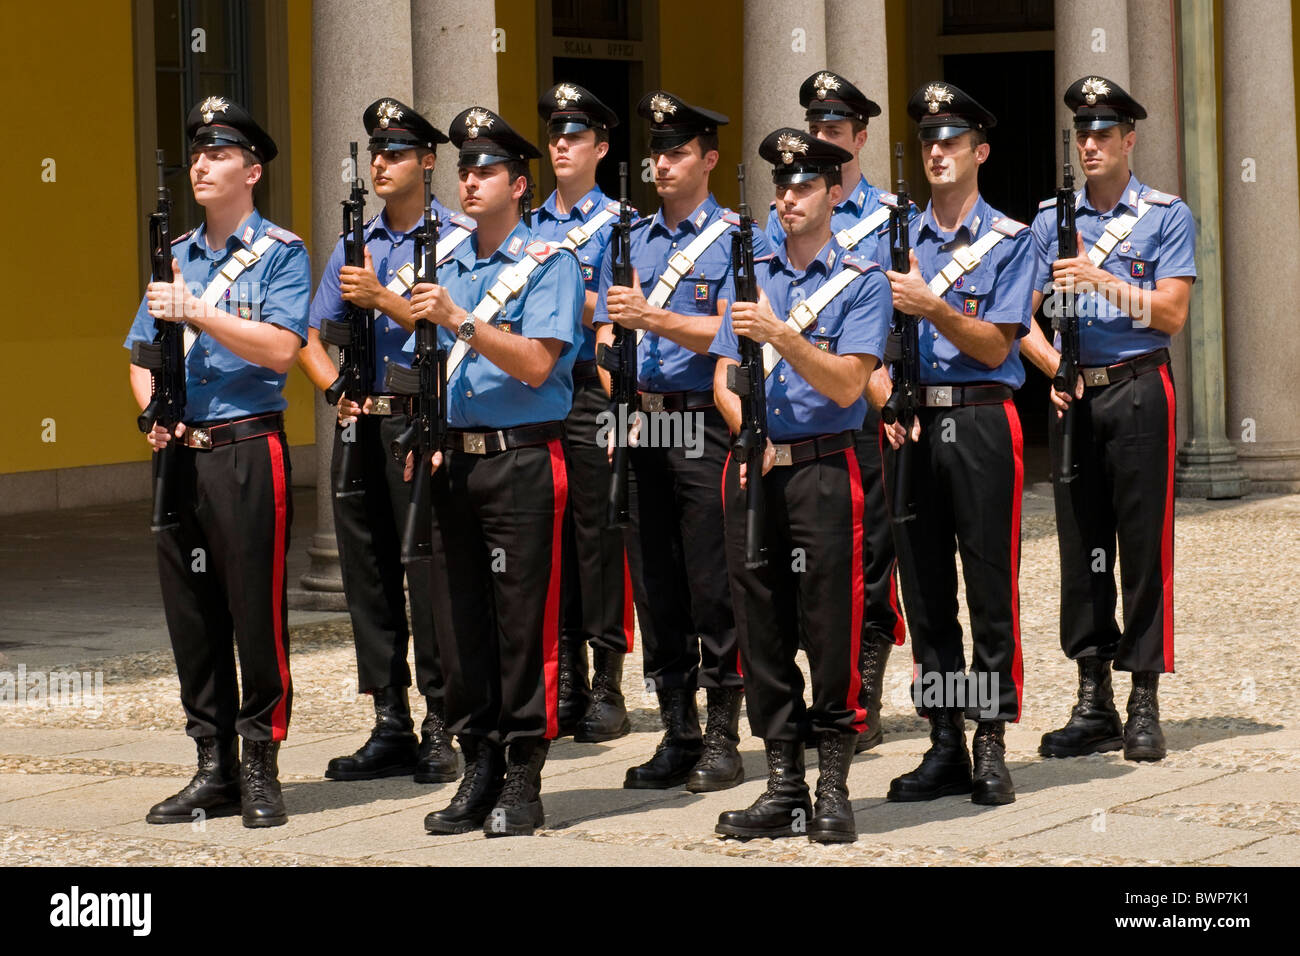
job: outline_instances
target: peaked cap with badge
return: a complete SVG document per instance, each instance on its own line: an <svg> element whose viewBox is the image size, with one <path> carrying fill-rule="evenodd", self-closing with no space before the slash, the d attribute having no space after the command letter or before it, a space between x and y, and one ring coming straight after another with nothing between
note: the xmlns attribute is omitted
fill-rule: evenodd
<svg viewBox="0 0 1300 956"><path fill-rule="evenodd" d="M375 101L363 112L363 124L370 138L368 148L371 152L421 147L436 149L437 144L448 142L448 137L415 110L395 98L386 97Z"/></svg>
<svg viewBox="0 0 1300 956"><path fill-rule="evenodd" d="M805 121L858 120L866 124L871 117L879 116L882 108L864 94L848 80L834 72L823 70L809 76L802 84L799 91L799 101L806 111Z"/></svg>
<svg viewBox="0 0 1300 956"><path fill-rule="evenodd" d="M501 116L484 107L474 106L460 112L451 122L449 132L450 141L459 151L458 166L482 166L519 161L524 162L541 158L541 153L535 146L512 129Z"/></svg>
<svg viewBox="0 0 1300 956"><path fill-rule="evenodd" d="M1074 114L1074 129L1079 130L1097 130L1111 127L1121 123L1133 123L1137 120L1147 118L1147 112L1131 95L1116 83L1103 77L1091 75L1077 80L1068 87L1064 95L1064 101Z"/></svg>
<svg viewBox="0 0 1300 956"><path fill-rule="evenodd" d="M538 102L538 114L547 121L548 135L553 136L579 132L589 129L608 129L618 125L618 115L583 86L562 81L543 93Z"/></svg>
<svg viewBox="0 0 1300 956"><path fill-rule="evenodd" d="M207 97L192 108L187 117L186 128L191 150L210 146L233 145L249 150L263 165L279 154L274 141L241 105L226 97L213 95Z"/></svg>
<svg viewBox="0 0 1300 956"><path fill-rule="evenodd" d="M759 146L759 154L766 161L773 164L772 181L779 185L787 185L807 181L832 172L838 172L841 166L852 159L852 154L842 148L813 136L805 131L786 127L775 130L767 135Z"/></svg>
<svg viewBox="0 0 1300 956"><path fill-rule="evenodd" d="M912 95L907 105L907 112L912 119L918 122L920 139L925 142L947 139L972 130L986 130L996 125L996 117L972 97L951 83L933 81L922 85Z"/></svg>
<svg viewBox="0 0 1300 956"><path fill-rule="evenodd" d="M650 150L655 151L664 151L684 144L701 134L716 133L718 126L729 124L729 118L723 114L689 104L672 94L662 90L657 90L646 94L637 105L637 114L650 122Z"/></svg>

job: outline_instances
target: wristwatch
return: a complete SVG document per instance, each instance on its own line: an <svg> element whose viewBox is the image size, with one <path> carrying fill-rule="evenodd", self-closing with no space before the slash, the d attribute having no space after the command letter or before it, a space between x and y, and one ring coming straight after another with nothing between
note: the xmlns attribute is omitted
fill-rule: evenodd
<svg viewBox="0 0 1300 956"><path fill-rule="evenodd" d="M465 342L470 342L475 333L475 323L472 317L461 323L456 334L458 339Z"/></svg>

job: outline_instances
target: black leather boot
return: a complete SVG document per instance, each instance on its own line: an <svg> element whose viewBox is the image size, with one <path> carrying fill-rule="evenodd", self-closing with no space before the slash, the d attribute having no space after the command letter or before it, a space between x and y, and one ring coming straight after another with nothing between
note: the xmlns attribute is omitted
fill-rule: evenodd
<svg viewBox="0 0 1300 956"><path fill-rule="evenodd" d="M278 778L278 754L280 742L256 741L244 739L241 767L241 796L243 825L249 828L272 827L284 825L288 819Z"/></svg>
<svg viewBox="0 0 1300 956"><path fill-rule="evenodd" d="M1125 759L1133 761L1158 761L1166 756L1165 737L1160 726L1157 696L1159 672L1133 672L1132 677L1132 687L1127 706L1128 718L1123 729L1123 746Z"/></svg>
<svg viewBox="0 0 1300 956"><path fill-rule="evenodd" d="M593 649L593 667L590 702L574 734L575 742L604 742L620 738L630 733L630 723L621 686L625 654L611 651L603 647L597 647Z"/></svg>
<svg viewBox="0 0 1300 956"><path fill-rule="evenodd" d="M979 721L973 740L974 761L972 802L981 805L1003 805L1015 802L1015 793L1010 774L1005 764L1004 720Z"/></svg>
<svg viewBox="0 0 1300 956"><path fill-rule="evenodd" d="M768 771L768 782L765 791L745 810L728 811L721 813L714 831L720 835L743 839L791 837L807 833L812 811L805 774L804 741L764 740Z"/></svg>
<svg viewBox="0 0 1300 956"><path fill-rule="evenodd" d="M588 682L588 663L587 644L582 637L562 634L559 639L558 664L558 733L560 737L573 735L588 708L591 694Z"/></svg>
<svg viewBox="0 0 1300 956"><path fill-rule="evenodd" d="M878 745L883 739L881 716L884 674L893 645L869 633L861 642L860 657L861 689L859 700L867 715L865 729L855 737L854 753L862 753Z"/></svg>
<svg viewBox="0 0 1300 956"><path fill-rule="evenodd" d="M426 697L426 716L422 724L420 741L414 775L414 783L442 783L455 781L459 775L459 761L450 736L446 730L441 702Z"/></svg>
<svg viewBox="0 0 1300 956"><path fill-rule="evenodd" d="M153 824L190 823L198 819L235 815L241 808L239 778L240 768L235 737L223 742L215 737L195 738L197 753L197 770L190 782L177 793L152 807L146 817L146 822Z"/></svg>
<svg viewBox="0 0 1300 956"><path fill-rule="evenodd" d="M970 793L972 789L971 758L965 742L963 711L957 707L931 710L930 719L930 734L931 746L916 769L895 779L891 783L887 796L890 801L905 802L930 800L949 795Z"/></svg>
<svg viewBox="0 0 1300 956"><path fill-rule="evenodd" d="M1043 735L1039 749L1040 755L1047 757L1069 757L1118 750L1123 746L1122 727L1113 699L1110 661L1092 656L1078 659L1079 680L1078 699L1065 726Z"/></svg>
<svg viewBox="0 0 1300 956"><path fill-rule="evenodd" d="M698 793L724 790L738 785L744 781L743 763L738 752L739 730L739 717L743 696L743 688L708 688L707 693L707 714L702 755L690 772L686 786L687 791Z"/></svg>
<svg viewBox="0 0 1300 956"><path fill-rule="evenodd" d="M426 814L424 825L427 832L439 835L465 833L481 827L499 797L504 783L505 763L504 748L484 738L461 734L458 739L465 761L465 769L459 788L446 808Z"/></svg>
<svg viewBox="0 0 1300 956"><path fill-rule="evenodd" d="M507 750L505 784L496 802L482 825L486 837L515 836L531 836L544 822L544 813L540 795L541 773L551 742L543 738L522 738L510 743Z"/></svg>
<svg viewBox="0 0 1300 956"><path fill-rule="evenodd" d="M624 789L669 789L683 785L702 754L703 746L701 738L695 692L690 687L658 691L661 716L665 732L651 759L645 763L628 769L625 776Z"/></svg>
<svg viewBox="0 0 1300 956"><path fill-rule="evenodd" d="M334 758L330 760L324 775L328 779L351 781L413 774L417 760L418 741L414 734L405 687L386 687L375 690L372 695L376 717L375 724L367 741L352 755Z"/></svg>
<svg viewBox="0 0 1300 956"><path fill-rule="evenodd" d="M823 732L818 735L819 774L815 792L816 800L808 830L808 839L813 842L828 843L855 842L857 838L855 821L848 794L847 777L854 753L854 738L860 735Z"/></svg>

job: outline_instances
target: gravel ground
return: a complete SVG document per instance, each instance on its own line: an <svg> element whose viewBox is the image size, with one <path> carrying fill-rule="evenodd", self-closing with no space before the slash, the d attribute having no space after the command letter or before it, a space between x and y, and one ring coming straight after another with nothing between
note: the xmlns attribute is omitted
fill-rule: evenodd
<svg viewBox="0 0 1300 956"><path fill-rule="evenodd" d="M1198 739L1218 742L1294 725L1300 709L1300 691L1294 678L1296 619L1295 581L1300 562L1300 495L1229 502L1178 501L1176 529L1177 674L1161 681L1161 709L1166 726L1195 730ZM1022 532L1021 611L1025 687L1023 725L1037 731L1059 726L1074 701L1076 669L1061 656L1056 634L1058 577L1054 520L1045 500L1027 501ZM159 652L82 663L75 670L103 673L102 707L82 708L0 704L0 726L11 728L79 728L147 730L183 734L177 681L170 653ZM292 633L292 666L295 688L293 728L303 732L356 732L370 726L370 698L357 695L350 626L344 622L302 626ZM336 863L334 859L184 845L165 840L145 840L0 826L0 862L57 863ZM682 848L741 857L793 862L1035 864L1102 864L1116 860L1011 853L998 849L871 846L818 847L790 841L722 842L696 834L617 834L617 842ZM1262 834L1300 834L1300 797L1296 803L1188 805L1134 811L1145 815L1256 830ZM1290 750L1240 750L1217 746L1170 752L1162 767L1263 771L1300 771L1300 755ZM0 774L80 773L101 776L176 775L175 766L141 762L0 755ZM924 731L925 723L910 713L907 687L911 664L905 652L892 657L886 681L885 733ZM624 685L634 732L659 728L654 698L643 689L639 653L627 660ZM575 826L563 829L562 837L609 842L616 837ZM1122 709L1129 679L1119 676L1116 695ZM1036 760L1034 752L1012 752L1009 760ZM424 710L415 700L417 720Z"/></svg>

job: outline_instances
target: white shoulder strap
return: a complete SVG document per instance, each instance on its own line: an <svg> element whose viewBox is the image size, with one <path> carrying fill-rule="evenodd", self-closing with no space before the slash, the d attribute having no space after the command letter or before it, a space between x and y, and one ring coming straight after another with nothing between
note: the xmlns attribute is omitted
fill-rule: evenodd
<svg viewBox="0 0 1300 956"><path fill-rule="evenodd" d="M1136 224L1152 206L1143 199L1138 202L1137 211L1113 219L1107 226L1098 240L1088 252L1088 257L1094 266L1100 266L1117 244L1129 235Z"/></svg>
<svg viewBox="0 0 1300 956"><path fill-rule="evenodd" d="M528 278L541 263L531 255L525 255L522 259L503 271L471 314L475 322L486 322L499 312L503 311L509 301L515 297L527 284ZM469 349L469 344L458 338L448 357L447 371L448 379L465 357Z"/></svg>
<svg viewBox="0 0 1300 956"><path fill-rule="evenodd" d="M235 250L202 294L201 299L206 305L215 306L223 299L227 291L244 271L252 267L278 240L268 234L256 241L250 249L239 248ZM186 324L184 328L184 352L188 353L197 340L199 334Z"/></svg>
<svg viewBox="0 0 1300 956"><path fill-rule="evenodd" d="M617 217L617 213L605 208L585 223L574 227L567 234L561 245L570 249L578 249L597 234L604 225Z"/></svg>
<svg viewBox="0 0 1300 956"><path fill-rule="evenodd" d="M864 274L852 268L842 268L839 272L807 298L792 308L785 324L801 334L814 324L819 313L842 291L857 277ZM783 358L770 342L764 344L762 348L764 371L765 377L771 375L774 368Z"/></svg>
<svg viewBox="0 0 1300 956"><path fill-rule="evenodd" d="M723 217L719 217L682 250L670 257L666 267L647 300L649 305L655 308L660 308L665 304L683 277L691 271L700 255L729 229L733 225ZM637 343L641 341L645 333L643 329L637 331Z"/></svg>
<svg viewBox="0 0 1300 956"><path fill-rule="evenodd" d="M1000 241L1005 238L1005 234L995 229L991 229L971 246L962 247L954 251L952 258L944 267L929 283L929 288L936 295L943 296L958 278L975 268L986 254Z"/></svg>
<svg viewBox="0 0 1300 956"><path fill-rule="evenodd" d="M891 211L889 207L883 205L870 215L853 226L842 230L834 236L837 242L843 249L852 249L864 238L879 229L888 219Z"/></svg>
<svg viewBox="0 0 1300 956"><path fill-rule="evenodd" d="M463 227L458 226L436 242L435 249L435 261L440 261L452 252L466 239L471 235L472 231ZM413 288L415 277L415 268L413 263L407 263L398 270L395 277L387 286L388 290L398 295L403 295Z"/></svg>

